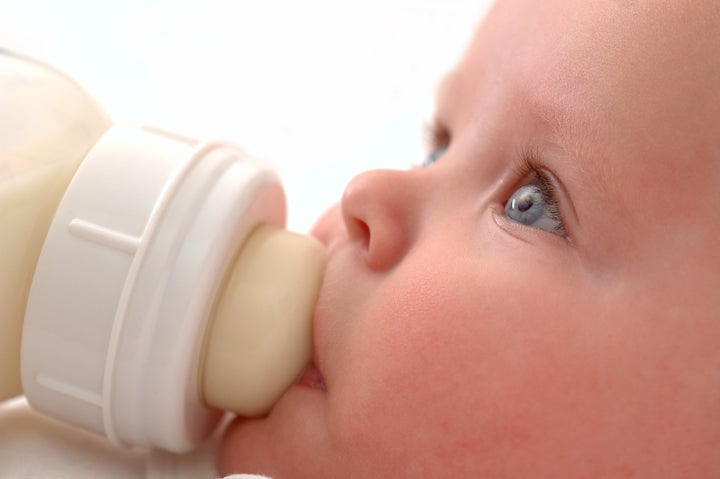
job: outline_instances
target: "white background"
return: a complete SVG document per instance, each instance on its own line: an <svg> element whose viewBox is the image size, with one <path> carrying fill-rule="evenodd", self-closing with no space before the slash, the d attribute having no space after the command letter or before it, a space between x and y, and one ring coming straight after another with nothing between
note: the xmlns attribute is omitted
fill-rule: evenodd
<svg viewBox="0 0 720 479"><path fill-rule="evenodd" d="M84 85L104 106L116 121L149 124L200 138L230 140L275 166L283 178L289 201L289 228L307 232L316 217L340 196L348 180L358 172L375 167L403 168L422 161L421 123L431 113L434 88L445 72L457 61L490 0L368 0L353 2L342 0L211 0L126 0L119 2L68 0L12 0L4 5L0 17L0 47L28 54L59 67Z"/></svg>

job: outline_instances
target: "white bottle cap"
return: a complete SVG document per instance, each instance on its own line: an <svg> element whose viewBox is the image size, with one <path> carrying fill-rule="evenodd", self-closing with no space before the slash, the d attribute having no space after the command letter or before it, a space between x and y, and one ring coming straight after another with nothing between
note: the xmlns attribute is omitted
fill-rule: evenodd
<svg viewBox="0 0 720 479"><path fill-rule="evenodd" d="M205 323L226 270L246 234L260 222L284 227L285 203L282 187L273 171L254 162L236 148L219 143L203 144L156 130L114 126L99 141L86 156L59 206L38 262L28 302L22 345L22 380L25 393L33 407L109 437L114 443L153 446L180 453L191 449L211 433L221 414L203 405L199 398L198 365L203 342Z"/></svg>

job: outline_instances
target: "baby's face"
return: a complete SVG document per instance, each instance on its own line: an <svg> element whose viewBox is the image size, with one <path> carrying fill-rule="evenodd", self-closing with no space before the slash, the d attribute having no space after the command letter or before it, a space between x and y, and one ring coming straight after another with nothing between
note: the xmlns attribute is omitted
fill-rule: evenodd
<svg viewBox="0 0 720 479"><path fill-rule="evenodd" d="M323 380L311 371L281 399L268 418L236 422L225 438L222 463L224 471L264 472L278 479L298 478L449 477L465 478L720 477L720 100L720 7L689 2L585 2L508 0L495 5L460 65L442 85L437 106L438 147L448 147L433 165L405 171L370 171L353 179L339 205L319 221L315 234L330 246L330 262L315 317L315 362Z"/></svg>

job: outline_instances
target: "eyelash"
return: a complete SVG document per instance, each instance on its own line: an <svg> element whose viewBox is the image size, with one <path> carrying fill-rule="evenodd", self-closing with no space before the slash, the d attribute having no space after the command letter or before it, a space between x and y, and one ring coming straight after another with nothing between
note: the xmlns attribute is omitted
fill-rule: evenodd
<svg viewBox="0 0 720 479"><path fill-rule="evenodd" d="M438 120L434 119L423 123L422 136L424 146L428 157L430 156L439 150L449 146L451 139L449 132Z"/></svg>
<svg viewBox="0 0 720 479"><path fill-rule="evenodd" d="M534 149L527 149L522 152L520 162L513 168L513 172L516 178L533 178L548 208L548 215L557 222L558 226L555 231L556 234L567 237L567 233L562 215L560 210L556 186L547 170L539 161L540 156L540 152Z"/></svg>
<svg viewBox="0 0 720 479"><path fill-rule="evenodd" d="M547 170L540 161L541 155L539 150L529 148L523 150L520 156L520 161L514 166L513 171L516 178L524 179L530 177L534 179L546 204L549 209L548 214L558 225L554 233L567 238L567 233L562 215L560 210L556 186ZM438 160L435 156L437 152L442 151L450 145L451 136L447 128L435 118L423 124L423 141L427 154L423 166L429 166L428 162Z"/></svg>

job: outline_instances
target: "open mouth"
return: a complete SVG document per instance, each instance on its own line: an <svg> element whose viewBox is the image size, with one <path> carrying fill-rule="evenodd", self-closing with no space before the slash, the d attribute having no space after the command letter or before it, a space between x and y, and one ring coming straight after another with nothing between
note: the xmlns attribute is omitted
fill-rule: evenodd
<svg viewBox="0 0 720 479"><path fill-rule="evenodd" d="M302 374L299 379L297 384L303 386L324 391L326 387L323 376L317 368L314 363L311 363Z"/></svg>

